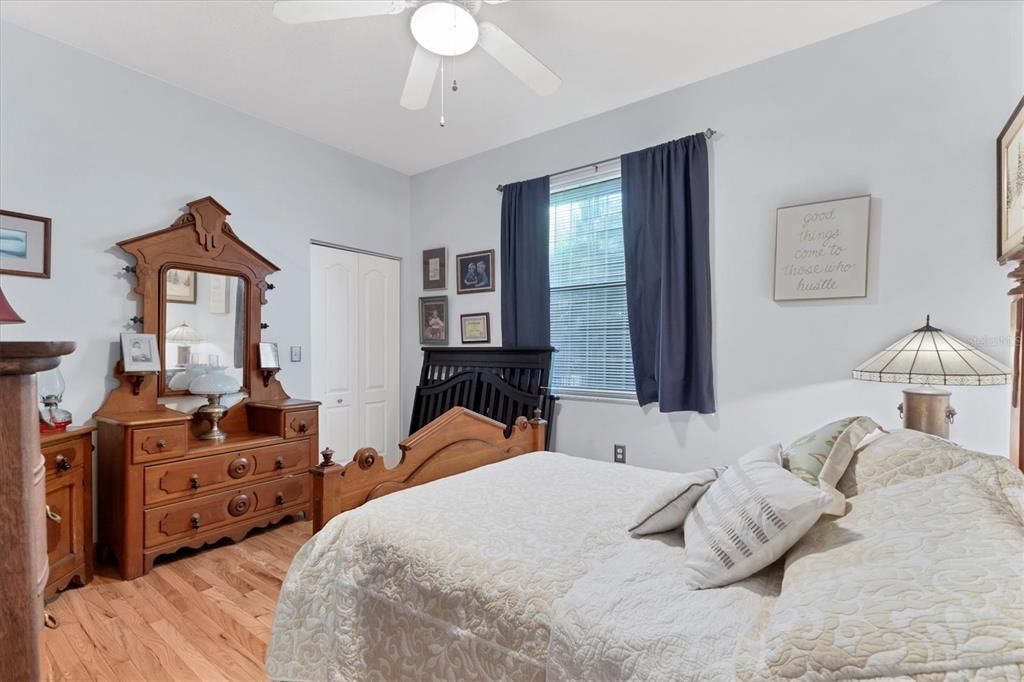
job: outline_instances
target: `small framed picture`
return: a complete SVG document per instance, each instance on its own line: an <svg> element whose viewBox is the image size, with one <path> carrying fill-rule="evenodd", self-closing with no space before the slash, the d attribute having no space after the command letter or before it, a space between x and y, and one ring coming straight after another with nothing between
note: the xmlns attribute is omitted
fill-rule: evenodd
<svg viewBox="0 0 1024 682"><path fill-rule="evenodd" d="M172 302L196 304L196 280L194 271L174 269L173 268L166 271L165 283L166 301Z"/></svg>
<svg viewBox="0 0 1024 682"><path fill-rule="evenodd" d="M420 297L419 302L420 340L421 345L448 345L449 341L448 322L448 296L435 296L433 297Z"/></svg>
<svg viewBox="0 0 1024 682"><path fill-rule="evenodd" d="M464 314L460 316L462 342L466 344L479 343L490 343L490 317L488 312L483 313L469 314Z"/></svg>
<svg viewBox="0 0 1024 682"><path fill-rule="evenodd" d="M259 357L260 369L280 369L280 364L278 347L277 343L271 342L259 342Z"/></svg>
<svg viewBox="0 0 1024 682"><path fill-rule="evenodd" d="M156 335L145 333L121 333L122 359L125 373L139 373L160 372L161 364L158 348Z"/></svg>
<svg viewBox="0 0 1024 682"><path fill-rule="evenodd" d="M457 294L488 292L495 292L494 273L494 250L483 251L456 255L458 283L457 281Z"/></svg>
<svg viewBox="0 0 1024 682"><path fill-rule="evenodd" d="M423 290L443 290L447 288L447 248L436 248L423 251Z"/></svg>
<svg viewBox="0 0 1024 682"><path fill-rule="evenodd" d="M1023 97L997 138L998 191L997 246L997 256L1001 264L1024 256L1024 99Z"/></svg>
<svg viewBox="0 0 1024 682"><path fill-rule="evenodd" d="M0 210L0 274L45 278L50 278L51 219L22 213Z"/></svg>

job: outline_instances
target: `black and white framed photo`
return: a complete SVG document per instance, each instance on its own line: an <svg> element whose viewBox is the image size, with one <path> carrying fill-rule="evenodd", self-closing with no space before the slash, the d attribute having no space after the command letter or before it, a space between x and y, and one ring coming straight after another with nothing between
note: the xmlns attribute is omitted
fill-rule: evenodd
<svg viewBox="0 0 1024 682"><path fill-rule="evenodd" d="M51 222L49 218L22 213L0 210L0 274L45 278L50 278Z"/></svg>
<svg viewBox="0 0 1024 682"><path fill-rule="evenodd" d="M423 290L445 290L447 287L447 248L443 248L428 249L423 251Z"/></svg>
<svg viewBox="0 0 1024 682"><path fill-rule="evenodd" d="M457 294L488 292L495 291L495 279L494 262L495 250L491 250L460 254L456 256L457 274L458 279L457 286Z"/></svg>
<svg viewBox="0 0 1024 682"><path fill-rule="evenodd" d="M166 271L165 281L166 301L171 302L196 304L196 272L188 270L181 270L172 268Z"/></svg>
<svg viewBox="0 0 1024 682"><path fill-rule="evenodd" d="M161 364L156 335L147 333L122 333L121 337L122 359L125 373L137 373L160 372Z"/></svg>
<svg viewBox="0 0 1024 682"><path fill-rule="evenodd" d="M420 342L423 345L448 345L449 341L448 320L448 296L435 296L433 297L420 297L419 302Z"/></svg>
<svg viewBox="0 0 1024 682"><path fill-rule="evenodd" d="M871 196L865 195L777 208L774 301L782 301L867 297L868 260Z"/></svg>
<svg viewBox="0 0 1024 682"><path fill-rule="evenodd" d="M490 343L490 315L486 312L481 313L469 314L460 315L462 343L468 344L483 343Z"/></svg>
<svg viewBox="0 0 1024 682"><path fill-rule="evenodd" d="M259 365L260 369L279 369L281 368L277 343L271 342L259 342Z"/></svg>

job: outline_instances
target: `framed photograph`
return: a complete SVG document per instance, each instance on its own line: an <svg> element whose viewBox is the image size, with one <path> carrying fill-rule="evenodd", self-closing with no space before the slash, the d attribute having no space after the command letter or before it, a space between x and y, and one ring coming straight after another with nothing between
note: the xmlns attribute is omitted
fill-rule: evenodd
<svg viewBox="0 0 1024 682"><path fill-rule="evenodd" d="M448 296L435 296L433 297L420 297L419 302L420 342L423 345L448 345L449 341L448 322Z"/></svg>
<svg viewBox="0 0 1024 682"><path fill-rule="evenodd" d="M166 301L171 302L187 303L196 304L196 274L194 271L174 269L169 269L166 274L166 279L165 283L166 291Z"/></svg>
<svg viewBox="0 0 1024 682"><path fill-rule="evenodd" d="M269 342L259 342L259 365L260 369L279 369L281 368L277 343Z"/></svg>
<svg viewBox="0 0 1024 682"><path fill-rule="evenodd" d="M997 232L997 257L1001 263L1024 257L1024 99L1023 97L997 138L997 177L998 181Z"/></svg>
<svg viewBox="0 0 1024 682"><path fill-rule="evenodd" d="M447 249L445 248L423 250L423 290L443 290L447 288Z"/></svg>
<svg viewBox="0 0 1024 682"><path fill-rule="evenodd" d="M774 290L774 301L856 298L867 296L868 250L871 196L866 195L777 208Z"/></svg>
<svg viewBox="0 0 1024 682"><path fill-rule="evenodd" d="M207 276L209 283L209 301L208 305L210 313L221 314L227 314L231 309L230 294L231 296L231 280L228 276L211 274Z"/></svg>
<svg viewBox="0 0 1024 682"><path fill-rule="evenodd" d="M45 278L50 278L51 229L51 219L44 217L8 211L0 210L0 274Z"/></svg>
<svg viewBox="0 0 1024 682"><path fill-rule="evenodd" d="M469 314L464 314L460 316L461 326L461 334L462 342L466 344L479 343L490 343L490 317L488 312L483 313Z"/></svg>
<svg viewBox="0 0 1024 682"><path fill-rule="evenodd" d="M495 291L494 276L494 250L476 252L456 255L458 283L457 282L457 294L488 292Z"/></svg>
<svg viewBox="0 0 1024 682"><path fill-rule="evenodd" d="M158 372L162 369L158 348L157 338L155 334L141 333L121 333L122 359L125 373Z"/></svg>

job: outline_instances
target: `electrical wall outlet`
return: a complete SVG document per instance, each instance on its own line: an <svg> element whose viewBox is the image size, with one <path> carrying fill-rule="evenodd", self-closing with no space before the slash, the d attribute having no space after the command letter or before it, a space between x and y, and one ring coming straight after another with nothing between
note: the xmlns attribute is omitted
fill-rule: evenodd
<svg viewBox="0 0 1024 682"><path fill-rule="evenodd" d="M301 346L290 346L290 362L301 362L302 348Z"/></svg>
<svg viewBox="0 0 1024 682"><path fill-rule="evenodd" d="M617 463L626 463L626 446L622 444L615 444L613 447L613 451L614 461Z"/></svg>

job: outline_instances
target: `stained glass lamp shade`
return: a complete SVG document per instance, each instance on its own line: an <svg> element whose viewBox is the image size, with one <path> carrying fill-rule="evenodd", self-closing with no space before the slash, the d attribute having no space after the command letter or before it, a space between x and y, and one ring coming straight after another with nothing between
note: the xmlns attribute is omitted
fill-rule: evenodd
<svg viewBox="0 0 1024 682"><path fill-rule="evenodd" d="M186 345L200 342L202 339L197 330L186 323L182 324L170 330L167 334L167 340L174 343Z"/></svg>
<svg viewBox="0 0 1024 682"><path fill-rule="evenodd" d="M1011 371L999 362L968 344L930 325L930 316L924 326L919 328L887 347L853 370L853 378L868 381L909 384L978 386L1007 384L1010 379Z"/></svg>

